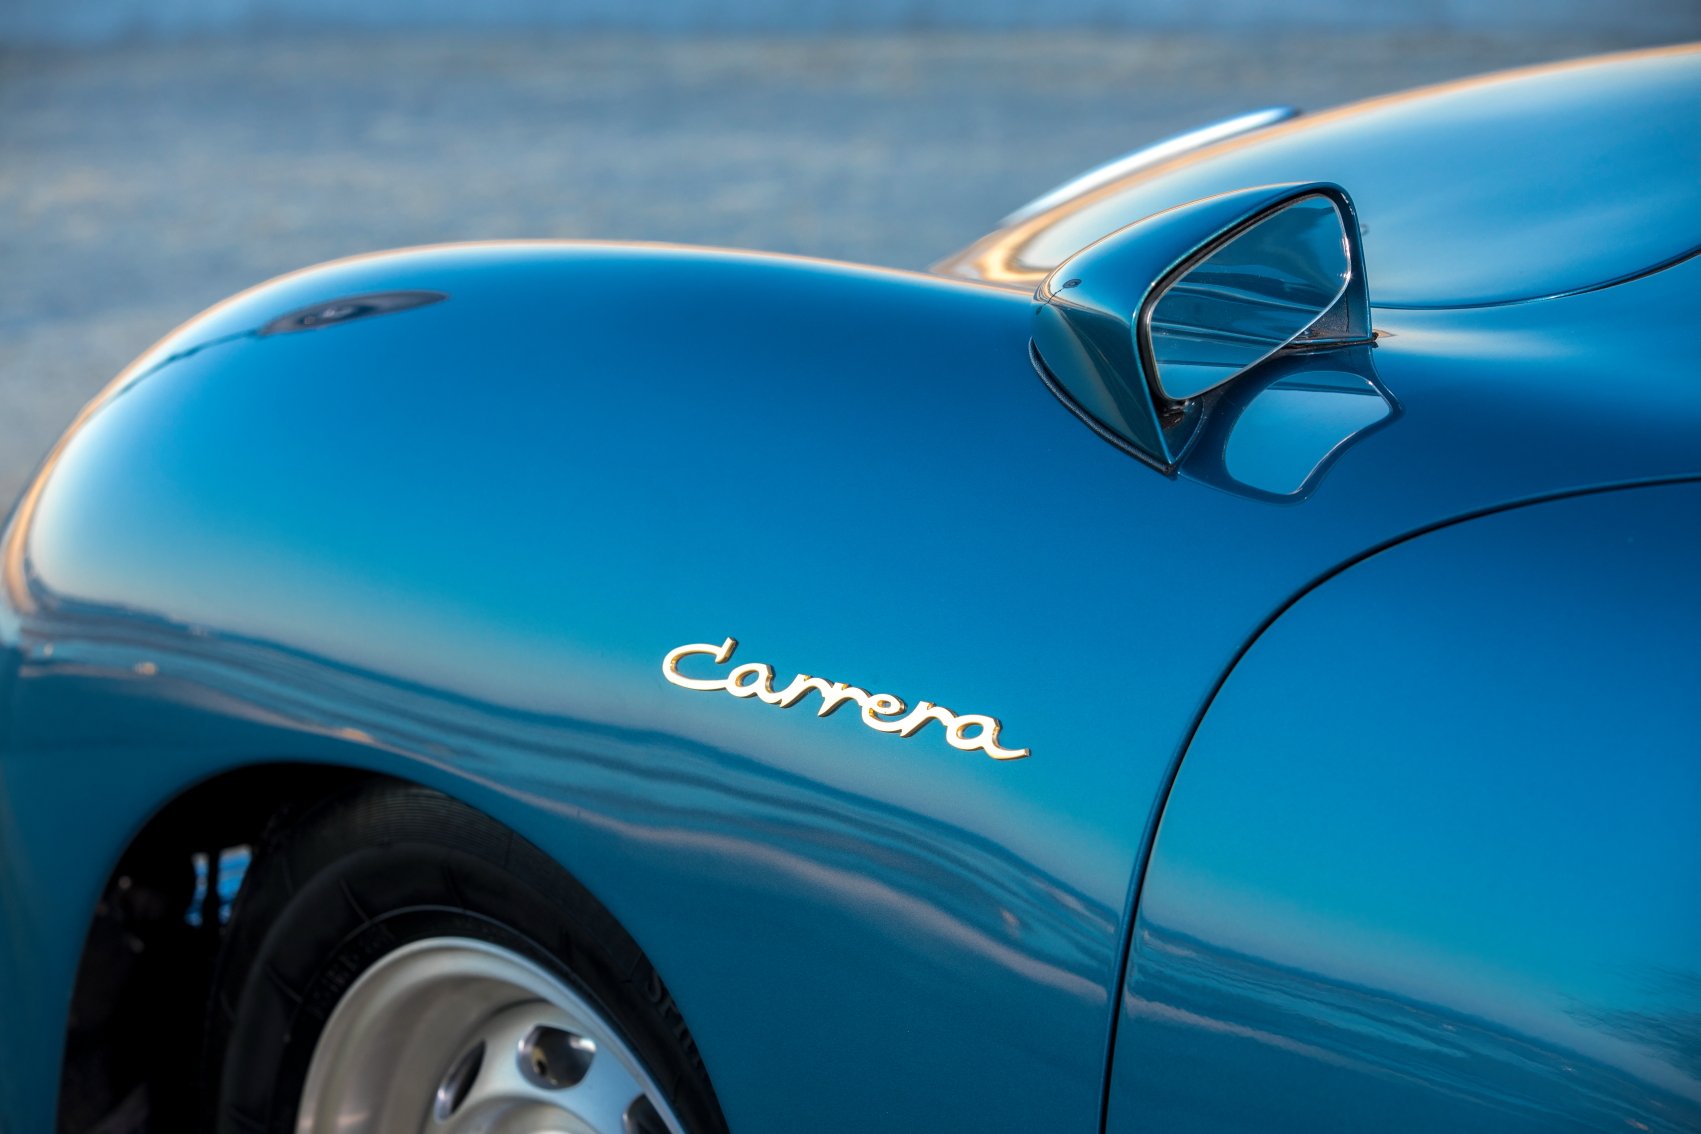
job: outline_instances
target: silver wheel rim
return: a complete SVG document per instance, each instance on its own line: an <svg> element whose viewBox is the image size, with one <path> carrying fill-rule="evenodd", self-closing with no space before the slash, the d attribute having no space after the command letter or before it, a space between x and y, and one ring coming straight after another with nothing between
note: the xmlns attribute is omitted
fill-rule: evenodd
<svg viewBox="0 0 1701 1134"><path fill-rule="evenodd" d="M612 1134L685 1134L675 1114L639 1058L605 1015L553 974L514 952L474 939L434 938L412 943L380 959L347 990L328 1020L312 1054L298 1113L297 1134Z"/></svg>

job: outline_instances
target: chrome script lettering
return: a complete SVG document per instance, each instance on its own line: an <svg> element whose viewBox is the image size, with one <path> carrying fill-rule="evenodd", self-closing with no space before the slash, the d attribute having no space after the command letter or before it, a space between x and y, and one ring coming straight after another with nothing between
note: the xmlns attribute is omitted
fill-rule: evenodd
<svg viewBox="0 0 1701 1134"><path fill-rule="evenodd" d="M695 643L676 647L665 655L662 665L663 677L675 686L700 691L723 691L737 698L752 698L779 708L795 707L811 691L821 699L816 715L826 718L848 702L859 707L861 721L871 729L907 738L914 735L932 720L940 723L948 744L963 751L979 751L996 760L1012 760L1028 756L1031 750L1004 748L999 743L1001 722L982 714L958 714L923 699L910 708L900 697L887 693L870 693L862 688L799 673L783 689L775 690L773 668L763 663L745 663L735 666L724 677L707 679L687 677L679 672L680 660L696 654L711 657L715 665L729 664L738 642L729 637L719 644Z"/></svg>

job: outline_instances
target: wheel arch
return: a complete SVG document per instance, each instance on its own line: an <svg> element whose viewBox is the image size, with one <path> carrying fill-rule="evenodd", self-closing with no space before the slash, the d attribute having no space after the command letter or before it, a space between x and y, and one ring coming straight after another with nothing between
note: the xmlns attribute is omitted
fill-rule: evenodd
<svg viewBox="0 0 1701 1134"><path fill-rule="evenodd" d="M280 761L227 769L186 786L158 806L125 843L110 867L98 901L88 913L67 1020L59 1072L57 1128L68 1133L92 1128L109 1116L179 1111L192 1104L196 1061L159 1058L171 1042L198 1043L201 1012L182 1010L183 998L203 1002L217 950L220 902L215 873L220 852L253 847L273 823L357 783L393 778L353 767ZM197 877L195 855L205 855L206 874Z"/></svg>

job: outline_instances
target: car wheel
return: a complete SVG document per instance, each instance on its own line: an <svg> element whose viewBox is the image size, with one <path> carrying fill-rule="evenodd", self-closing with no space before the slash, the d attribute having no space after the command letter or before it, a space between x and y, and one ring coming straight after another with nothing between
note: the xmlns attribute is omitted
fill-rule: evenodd
<svg viewBox="0 0 1701 1134"><path fill-rule="evenodd" d="M220 1132L519 1134L546 1131L604 1134L720 1134L726 1127L685 1023L648 960L602 905L542 852L480 812L425 789L382 781L362 785L295 816L282 816L257 852L239 895L215 973L203 1069L208 1125Z"/></svg>

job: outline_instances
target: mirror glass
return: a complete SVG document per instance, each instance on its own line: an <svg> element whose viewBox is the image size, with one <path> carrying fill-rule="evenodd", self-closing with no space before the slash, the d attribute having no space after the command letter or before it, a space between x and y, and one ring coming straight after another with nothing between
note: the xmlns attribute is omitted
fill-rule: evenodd
<svg viewBox="0 0 1701 1134"><path fill-rule="evenodd" d="M1176 402L1192 398L1228 381L1294 340L1341 298L1350 277L1349 253L1342 216L1330 198L1314 195L1298 199L1265 216L1181 270L1146 309L1142 324L1160 392Z"/></svg>

